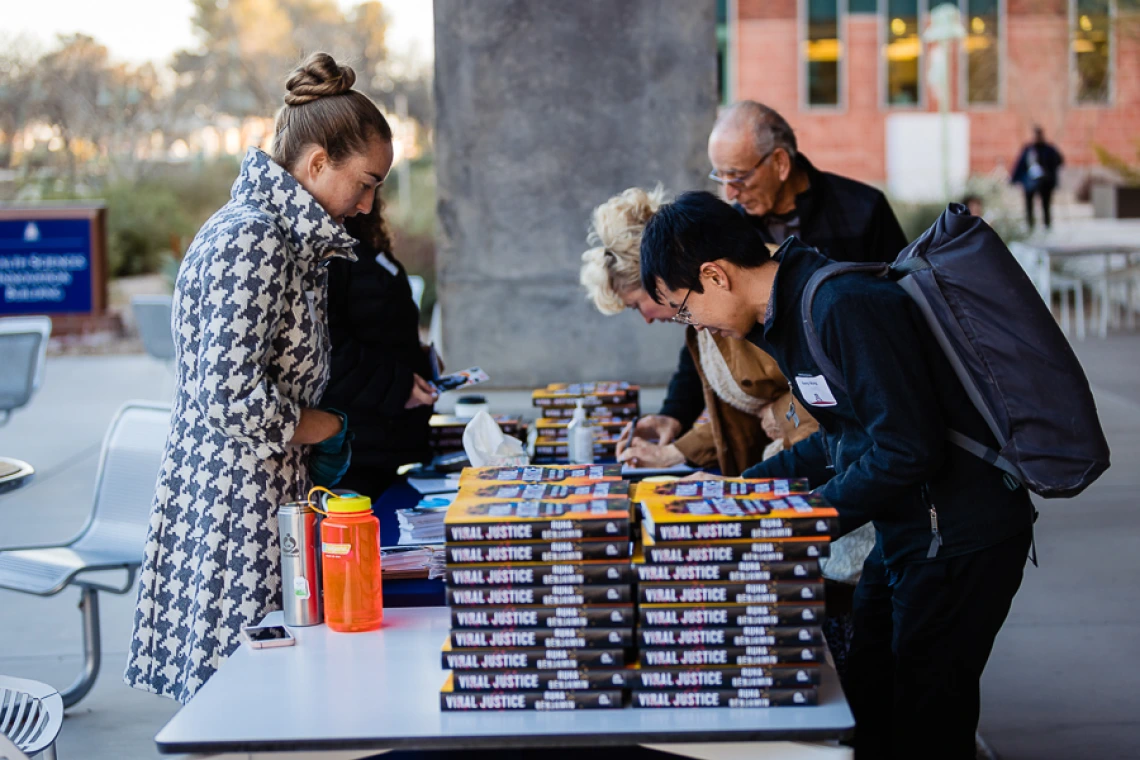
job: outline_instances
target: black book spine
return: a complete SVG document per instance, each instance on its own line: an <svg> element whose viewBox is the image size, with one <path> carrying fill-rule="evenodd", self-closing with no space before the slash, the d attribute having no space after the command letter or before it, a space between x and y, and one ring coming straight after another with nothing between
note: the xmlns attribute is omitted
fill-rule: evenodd
<svg viewBox="0 0 1140 760"><path fill-rule="evenodd" d="M446 538L449 543L473 543L499 541L570 541L588 539L629 540L629 519L581 519L567 518L536 521L520 521L500 523L483 523L479 522L448 524L446 528Z"/></svg>
<svg viewBox="0 0 1140 760"><path fill-rule="evenodd" d="M556 711L590 709L620 709L623 705L622 692L618 690L602 691L499 692L481 693L441 693L441 709L445 711L498 711L515 710Z"/></svg>
<svg viewBox="0 0 1140 760"><path fill-rule="evenodd" d="M793 647L751 646L745 647L642 648L638 651L640 666L649 668L706 666L781 665L802 664L823 662L824 647Z"/></svg>
<svg viewBox="0 0 1140 760"><path fill-rule="evenodd" d="M453 677L453 687L455 691L562 691L599 690L623 688L627 686L629 675L635 671L624 669L607 670L500 671L456 672Z"/></svg>
<svg viewBox="0 0 1140 760"><path fill-rule="evenodd" d="M838 534L838 521L833 518L804 518L762 518L746 520L677 522L652 525L652 535L657 542L683 542L735 540L739 539L768 540L802 537L828 537Z"/></svg>
<svg viewBox="0 0 1140 760"><path fill-rule="evenodd" d="M802 688L818 685L822 679L819 665L799 666L706 667L686 669L664 668L644 668L631 670L630 682L633 688L656 690L764 688Z"/></svg>
<svg viewBox="0 0 1140 760"><path fill-rule="evenodd" d="M633 645L633 633L631 628L554 628L550 629L496 629L474 630L464 629L451 631L450 637L453 647L498 649L519 648L628 648Z"/></svg>
<svg viewBox="0 0 1140 760"><path fill-rule="evenodd" d="M769 542L736 542L712 544L691 544L685 543L649 546L645 547L645 560L650 564L769 562L792 561L825 557L829 555L829 541L773 541Z"/></svg>
<svg viewBox="0 0 1140 760"><path fill-rule="evenodd" d="M600 585L539 586L532 587L447 588L447 602L449 606L463 607L531 605L551 607L593 605L616 605L631 603L631 587L627 585Z"/></svg>
<svg viewBox="0 0 1140 760"><path fill-rule="evenodd" d="M805 560L797 562L743 562L719 564L678 564L672 565L642 564L635 567L640 582L685 582L700 581L723 582L749 582L777 580L800 580L817 579L821 577L818 560Z"/></svg>
<svg viewBox="0 0 1140 760"><path fill-rule="evenodd" d="M557 649L498 650L468 649L446 651L442 653L441 664L444 669L459 671L488 670L575 670L622 667L626 662L625 649Z"/></svg>
<svg viewBox="0 0 1140 760"><path fill-rule="evenodd" d="M610 541L598 540L588 541L554 541L550 542L453 545L446 546L446 559L449 564L496 564L526 562L559 563L604 560L611 561L628 558L630 553L630 544L628 540Z"/></svg>
<svg viewBox="0 0 1140 760"><path fill-rule="evenodd" d="M460 587L502 586L532 586L610 584L621 584L632 583L634 570L628 561L615 563L578 563L523 565L496 565L450 566L446 572L446 581L449 586Z"/></svg>
<svg viewBox="0 0 1140 760"><path fill-rule="evenodd" d="M822 604L807 605L778 604L770 605L682 606L638 606L639 625L653 627L704 627L783 626L816 625L825 618L825 610Z"/></svg>
<svg viewBox="0 0 1140 760"><path fill-rule="evenodd" d="M537 607L513 606L478 608L455 608L451 610L452 627L456 629L537 628L633 627L635 615L633 605L616 607Z"/></svg>
<svg viewBox="0 0 1140 760"><path fill-rule="evenodd" d="M737 647L758 646L810 646L824 644L820 627L779 627L751 626L746 627L714 628L697 627L659 628L640 628L638 632L638 646L653 647L673 646L678 647L707 646Z"/></svg>
<svg viewBox="0 0 1140 760"><path fill-rule="evenodd" d="M684 691L632 690L632 706L641 708L748 707L762 708L788 706L813 706L818 704L818 690L814 688L802 689L729 689Z"/></svg>
<svg viewBox="0 0 1140 760"><path fill-rule="evenodd" d="M638 588L639 601L644 604L770 604L778 602L809 602L822 601L824 597L824 584L820 582L799 583L788 581L775 581L766 583L641 583Z"/></svg>

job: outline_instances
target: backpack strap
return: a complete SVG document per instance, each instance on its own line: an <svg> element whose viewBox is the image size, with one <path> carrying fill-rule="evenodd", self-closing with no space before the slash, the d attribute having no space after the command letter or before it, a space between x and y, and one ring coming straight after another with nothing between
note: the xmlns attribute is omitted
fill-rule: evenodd
<svg viewBox="0 0 1140 760"><path fill-rule="evenodd" d="M974 406L979 409L996 438L1004 445L1000 430L984 405L980 401L980 394L946 339L932 315L929 303L917 285L906 278L912 273L931 268L928 262L917 256L893 266L876 262L860 263L836 262L825 265L815 272L807 282L801 302L801 314L810 355L822 373L828 384L846 394L847 390L838 369L826 354L814 325L812 311L815 295L822 284L836 276L856 272L895 279L919 306L940 345L962 383ZM1017 468L995 450L955 430L947 428L945 440L1003 471L1007 487L1013 490L1022 485L1022 477Z"/></svg>
<svg viewBox="0 0 1140 760"><path fill-rule="evenodd" d="M822 284L836 276L854 272L861 272L881 277L887 276L891 267L885 263L873 262L860 263L842 262L833 262L818 269L807 282L801 302L801 313L810 355L821 371L828 384L846 394L846 389L839 371L826 354L814 325L812 314L813 303L818 290Z"/></svg>

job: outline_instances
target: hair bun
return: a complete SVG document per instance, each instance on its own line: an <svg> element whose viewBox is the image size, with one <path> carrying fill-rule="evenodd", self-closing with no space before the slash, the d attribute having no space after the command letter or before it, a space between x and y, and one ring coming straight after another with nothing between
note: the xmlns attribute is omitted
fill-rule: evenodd
<svg viewBox="0 0 1140 760"><path fill-rule="evenodd" d="M335 60L326 53L317 52L310 55L291 75L286 83L286 94L284 100L287 106L299 106L324 97L344 94L352 89L356 79L356 75L353 69L347 66L338 66Z"/></svg>

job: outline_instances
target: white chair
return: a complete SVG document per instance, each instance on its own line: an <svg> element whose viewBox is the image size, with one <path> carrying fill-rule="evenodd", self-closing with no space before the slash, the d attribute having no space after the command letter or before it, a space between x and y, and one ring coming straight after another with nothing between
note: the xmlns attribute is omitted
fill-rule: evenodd
<svg viewBox="0 0 1140 760"><path fill-rule="evenodd" d="M0 760L24 760L42 754L43 760L55 760L57 756L54 745L61 730L64 714L64 705L60 694L52 687L36 681L0 676Z"/></svg>
<svg viewBox="0 0 1140 760"><path fill-rule="evenodd" d="M83 698L94 684L99 671L101 652L98 600L98 590L118 594L133 592L135 575L142 561L153 497L170 424L170 406L148 402L129 402L119 410L103 442L92 512L86 525L75 538L65 544L0 550L0 588L42 596L54 595L71 585L80 587L85 662L83 672L62 694L63 704L68 708ZM108 572L123 572L121 583L109 583Z"/></svg>
<svg viewBox="0 0 1140 760"><path fill-rule="evenodd" d="M131 299L132 310L140 337L147 353L151 356L163 362L172 362L175 357L175 347L172 331L172 296L136 296Z"/></svg>
<svg viewBox="0 0 1140 760"><path fill-rule="evenodd" d="M7 422L12 412L26 405L40 386L43 377L47 349L52 327L50 318L43 316L0 318L0 356L3 360L0 364L0 425Z"/></svg>

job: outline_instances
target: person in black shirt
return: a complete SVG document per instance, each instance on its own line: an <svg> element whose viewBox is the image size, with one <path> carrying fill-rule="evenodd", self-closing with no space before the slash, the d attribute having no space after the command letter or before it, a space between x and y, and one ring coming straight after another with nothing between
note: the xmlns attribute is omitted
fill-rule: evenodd
<svg viewBox="0 0 1140 760"><path fill-rule="evenodd" d="M745 471L744 478L807 477L813 489L839 511L841 535L871 521L878 543L865 564L854 599L854 636L845 688L856 719L856 758L921 758L973 759L980 706L979 680L1021 580L1030 545L1034 511L1024 486L1007 483L1001 470L945 441L948 423L992 447L998 445L936 342L919 308L895 281L853 273L824 282L815 294L811 322L843 385L831 384L811 356L801 306L807 281L830 260L796 239L788 239L771 258L746 221L709 193L688 193L661 207L645 226L641 246L642 285L651 298L674 309L678 321L752 342L775 358L785 376L792 379L795 403L788 411L809 408L821 431Z"/></svg>
<svg viewBox="0 0 1140 760"><path fill-rule="evenodd" d="M1024 146L1015 165L1011 178L1011 183L1023 185L1025 196L1027 223L1030 230L1034 228L1034 197L1039 195L1041 199L1045 229L1051 228L1051 205L1052 195L1058 180L1059 168L1064 162L1063 157L1056 147L1045 140L1043 129L1039 126L1034 126L1034 141Z"/></svg>
<svg viewBox="0 0 1140 760"><path fill-rule="evenodd" d="M793 129L779 113L755 101L742 101L727 108L720 114L708 141L708 156L713 169L709 176L722 187L723 197L745 218L763 241L777 245L793 235L835 261L892 261L908 242L883 192L861 182L817 169L799 149ZM669 384L666 399L659 414L643 417L634 435L667 444L689 429L705 408L701 382L689 351L682 346L677 370Z"/></svg>
<svg viewBox="0 0 1140 760"><path fill-rule="evenodd" d="M338 260L328 263L329 327L332 349L331 376L321 404L344 412L354 435L351 464L337 488L357 491L376 500L397 480L397 467L430 459L429 424L436 393L426 380L432 376L429 357L419 338L419 314L404 267L393 257L390 233L383 218L383 204L379 194L370 214L346 219L346 230L361 242L355 249L357 261Z"/></svg>

